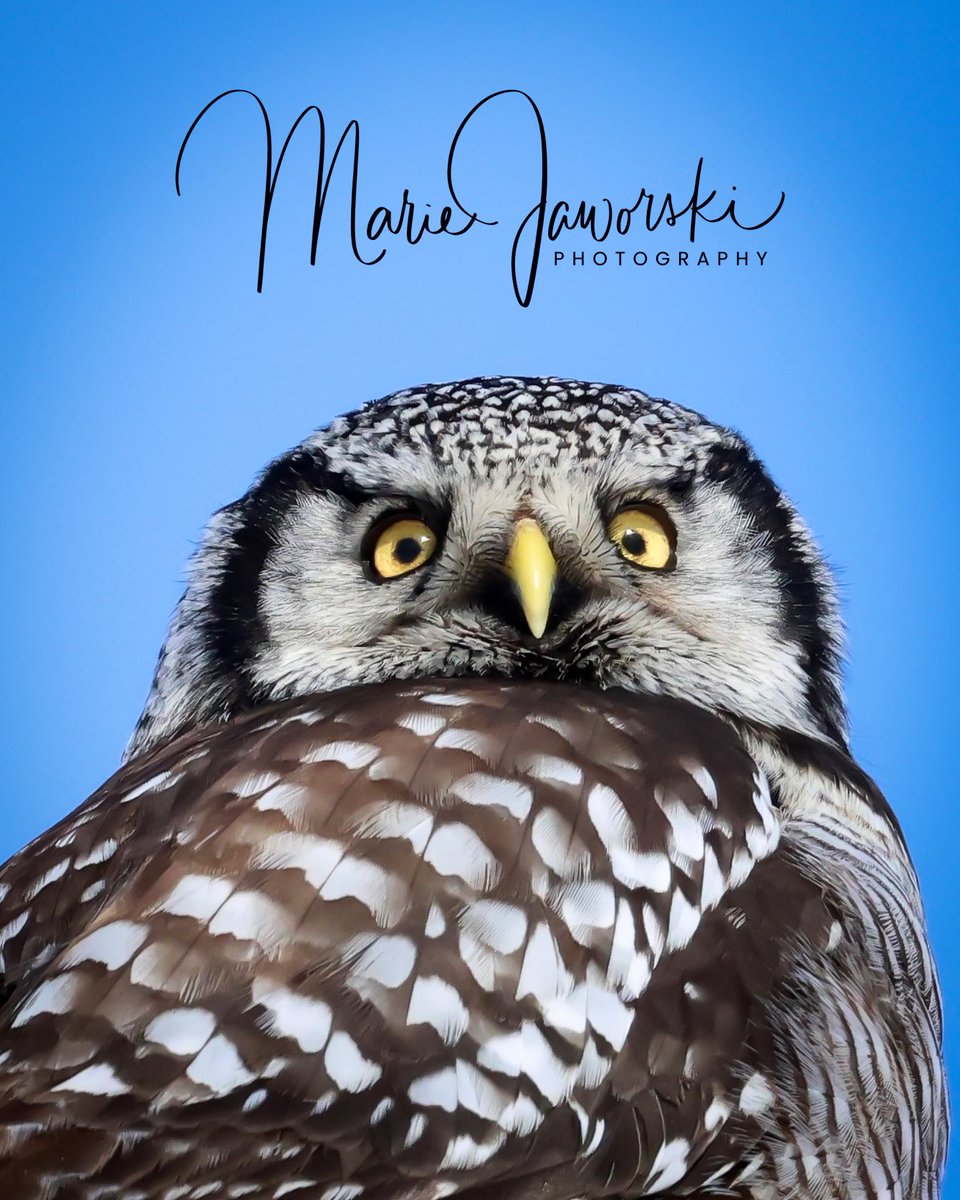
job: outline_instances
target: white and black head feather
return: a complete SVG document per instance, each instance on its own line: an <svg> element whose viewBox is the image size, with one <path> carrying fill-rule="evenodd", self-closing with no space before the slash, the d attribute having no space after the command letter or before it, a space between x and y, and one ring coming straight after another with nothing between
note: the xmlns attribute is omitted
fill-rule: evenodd
<svg viewBox="0 0 960 1200"><path fill-rule="evenodd" d="M215 514L193 559L188 587L174 615L148 700L128 749L131 757L185 730L273 700L388 678L470 674L556 678L682 697L732 716L845 745L845 716L840 683L842 633L832 578L807 528L742 437L685 408L631 389L548 378L495 377L405 390L340 418L267 466L244 497ZM524 631L501 569L513 522L521 509L539 519L559 560L561 581L546 634L538 642ZM371 583L362 566L363 535L391 508L418 511L438 534L440 548L428 566L386 586ZM663 577L635 571L617 555L605 533L609 512L626 499L652 499L668 510L678 532L677 568Z"/></svg>

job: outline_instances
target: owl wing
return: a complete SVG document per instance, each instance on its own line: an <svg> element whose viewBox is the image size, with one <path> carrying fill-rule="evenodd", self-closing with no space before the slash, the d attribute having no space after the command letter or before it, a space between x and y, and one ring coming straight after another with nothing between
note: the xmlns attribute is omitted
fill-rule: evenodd
<svg viewBox="0 0 960 1200"><path fill-rule="evenodd" d="M772 869L782 860L821 892L833 917L826 945L803 947L769 996L764 1015L770 1042L768 1060L781 1097L758 1118L767 1131L767 1172L776 1180L777 1194L847 1195L872 1199L893 1195L929 1200L939 1197L949 1129L943 1060L941 999L917 882L897 821L879 789L847 756L823 744L790 737L780 751L794 780L780 779L778 787L785 808L779 851L757 871ZM799 780L806 795L803 806L790 802Z"/></svg>
<svg viewBox="0 0 960 1200"><path fill-rule="evenodd" d="M114 900L143 865L176 840L176 823L188 808L191 790L197 786L196 773L189 768L203 757L207 737L194 734L120 770L79 807L0 866L0 1003L16 992L20 996L34 984L45 966L77 937L81 936L103 907Z"/></svg>
<svg viewBox="0 0 960 1200"><path fill-rule="evenodd" d="M635 1194L714 1181L730 1189L758 1167L778 1050L767 1010L802 955L828 950L836 915L823 889L778 848L782 828L764 777L731 728L689 704L558 686L450 680L359 689L266 709L135 762L3 870L2 946L11 993L0 1015L0 1194L21 1197L102 1195L112 1185L149 1197L235 1195L324 1197L443 1195L465 1188L507 1196Z"/></svg>

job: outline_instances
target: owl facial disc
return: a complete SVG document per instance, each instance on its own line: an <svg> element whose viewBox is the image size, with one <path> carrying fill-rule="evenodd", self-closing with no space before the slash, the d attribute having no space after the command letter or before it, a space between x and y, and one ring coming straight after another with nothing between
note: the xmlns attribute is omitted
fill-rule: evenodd
<svg viewBox="0 0 960 1200"><path fill-rule="evenodd" d="M845 718L840 686L841 631L832 579L807 529L741 436L685 408L623 387L557 379L510 377L433 385L397 393L337 419L267 467L245 496L214 515L194 560L189 585L173 619L152 689L129 751L134 754L198 725L277 700L399 678L474 676L563 680L690 700L707 710L845 745Z"/></svg>

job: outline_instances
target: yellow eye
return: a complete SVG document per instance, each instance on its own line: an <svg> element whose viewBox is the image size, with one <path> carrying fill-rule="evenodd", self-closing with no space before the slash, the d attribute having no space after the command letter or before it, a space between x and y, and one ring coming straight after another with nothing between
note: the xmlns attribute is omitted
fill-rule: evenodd
<svg viewBox="0 0 960 1200"><path fill-rule="evenodd" d="M436 549L437 539L432 530L420 519L412 516L402 516L372 529L373 539L366 556L375 576L381 580L393 579L416 569L425 564L432 556Z"/></svg>
<svg viewBox="0 0 960 1200"><path fill-rule="evenodd" d="M624 558L636 566L654 570L671 569L675 564L676 533L672 523L663 511L653 506L642 506L636 505L624 509L613 517L608 526L608 534Z"/></svg>

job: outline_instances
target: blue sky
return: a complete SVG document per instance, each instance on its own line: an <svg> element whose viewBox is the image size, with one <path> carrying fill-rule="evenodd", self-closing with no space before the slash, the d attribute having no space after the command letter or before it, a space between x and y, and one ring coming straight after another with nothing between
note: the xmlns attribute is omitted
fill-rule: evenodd
<svg viewBox="0 0 960 1200"><path fill-rule="evenodd" d="M631 384L695 407L745 432L812 525L840 578L851 642L847 683L856 755L892 799L916 856L951 1015L957 1013L960 950L952 916L958 829L954 781L956 650L957 260L957 14L954 5L569 4L397 5L111 4L3 4L4 320L0 328L3 454L5 803L0 810L0 851L11 852L77 803L113 770L142 701L187 557L208 514L243 491L261 464L340 411L410 383L494 373L555 374ZM180 198L172 182L178 145L201 106L227 88L252 88L266 103L279 141L304 106L321 105L334 141L352 117L361 123L360 209L397 204L406 186L418 205L445 203L445 155L456 126L476 101L501 88L526 89L542 112L548 140L551 199L632 201L640 187L688 193L698 158L711 185L753 213L786 191L783 213L758 233L704 227L697 249L767 251L764 266L679 268L680 230L633 234L613 249L672 252L668 267L572 266L585 237L558 240L567 262L545 256L529 308L514 301L509 268L513 230L536 196L539 150L530 112L516 96L489 106L465 134L457 180L500 224L410 247L394 238L377 267L356 264L347 246L347 176L334 177L315 268L308 265L315 134L293 141L272 212L263 294L254 290L264 163L254 103L235 96L202 122L185 154Z"/></svg>

